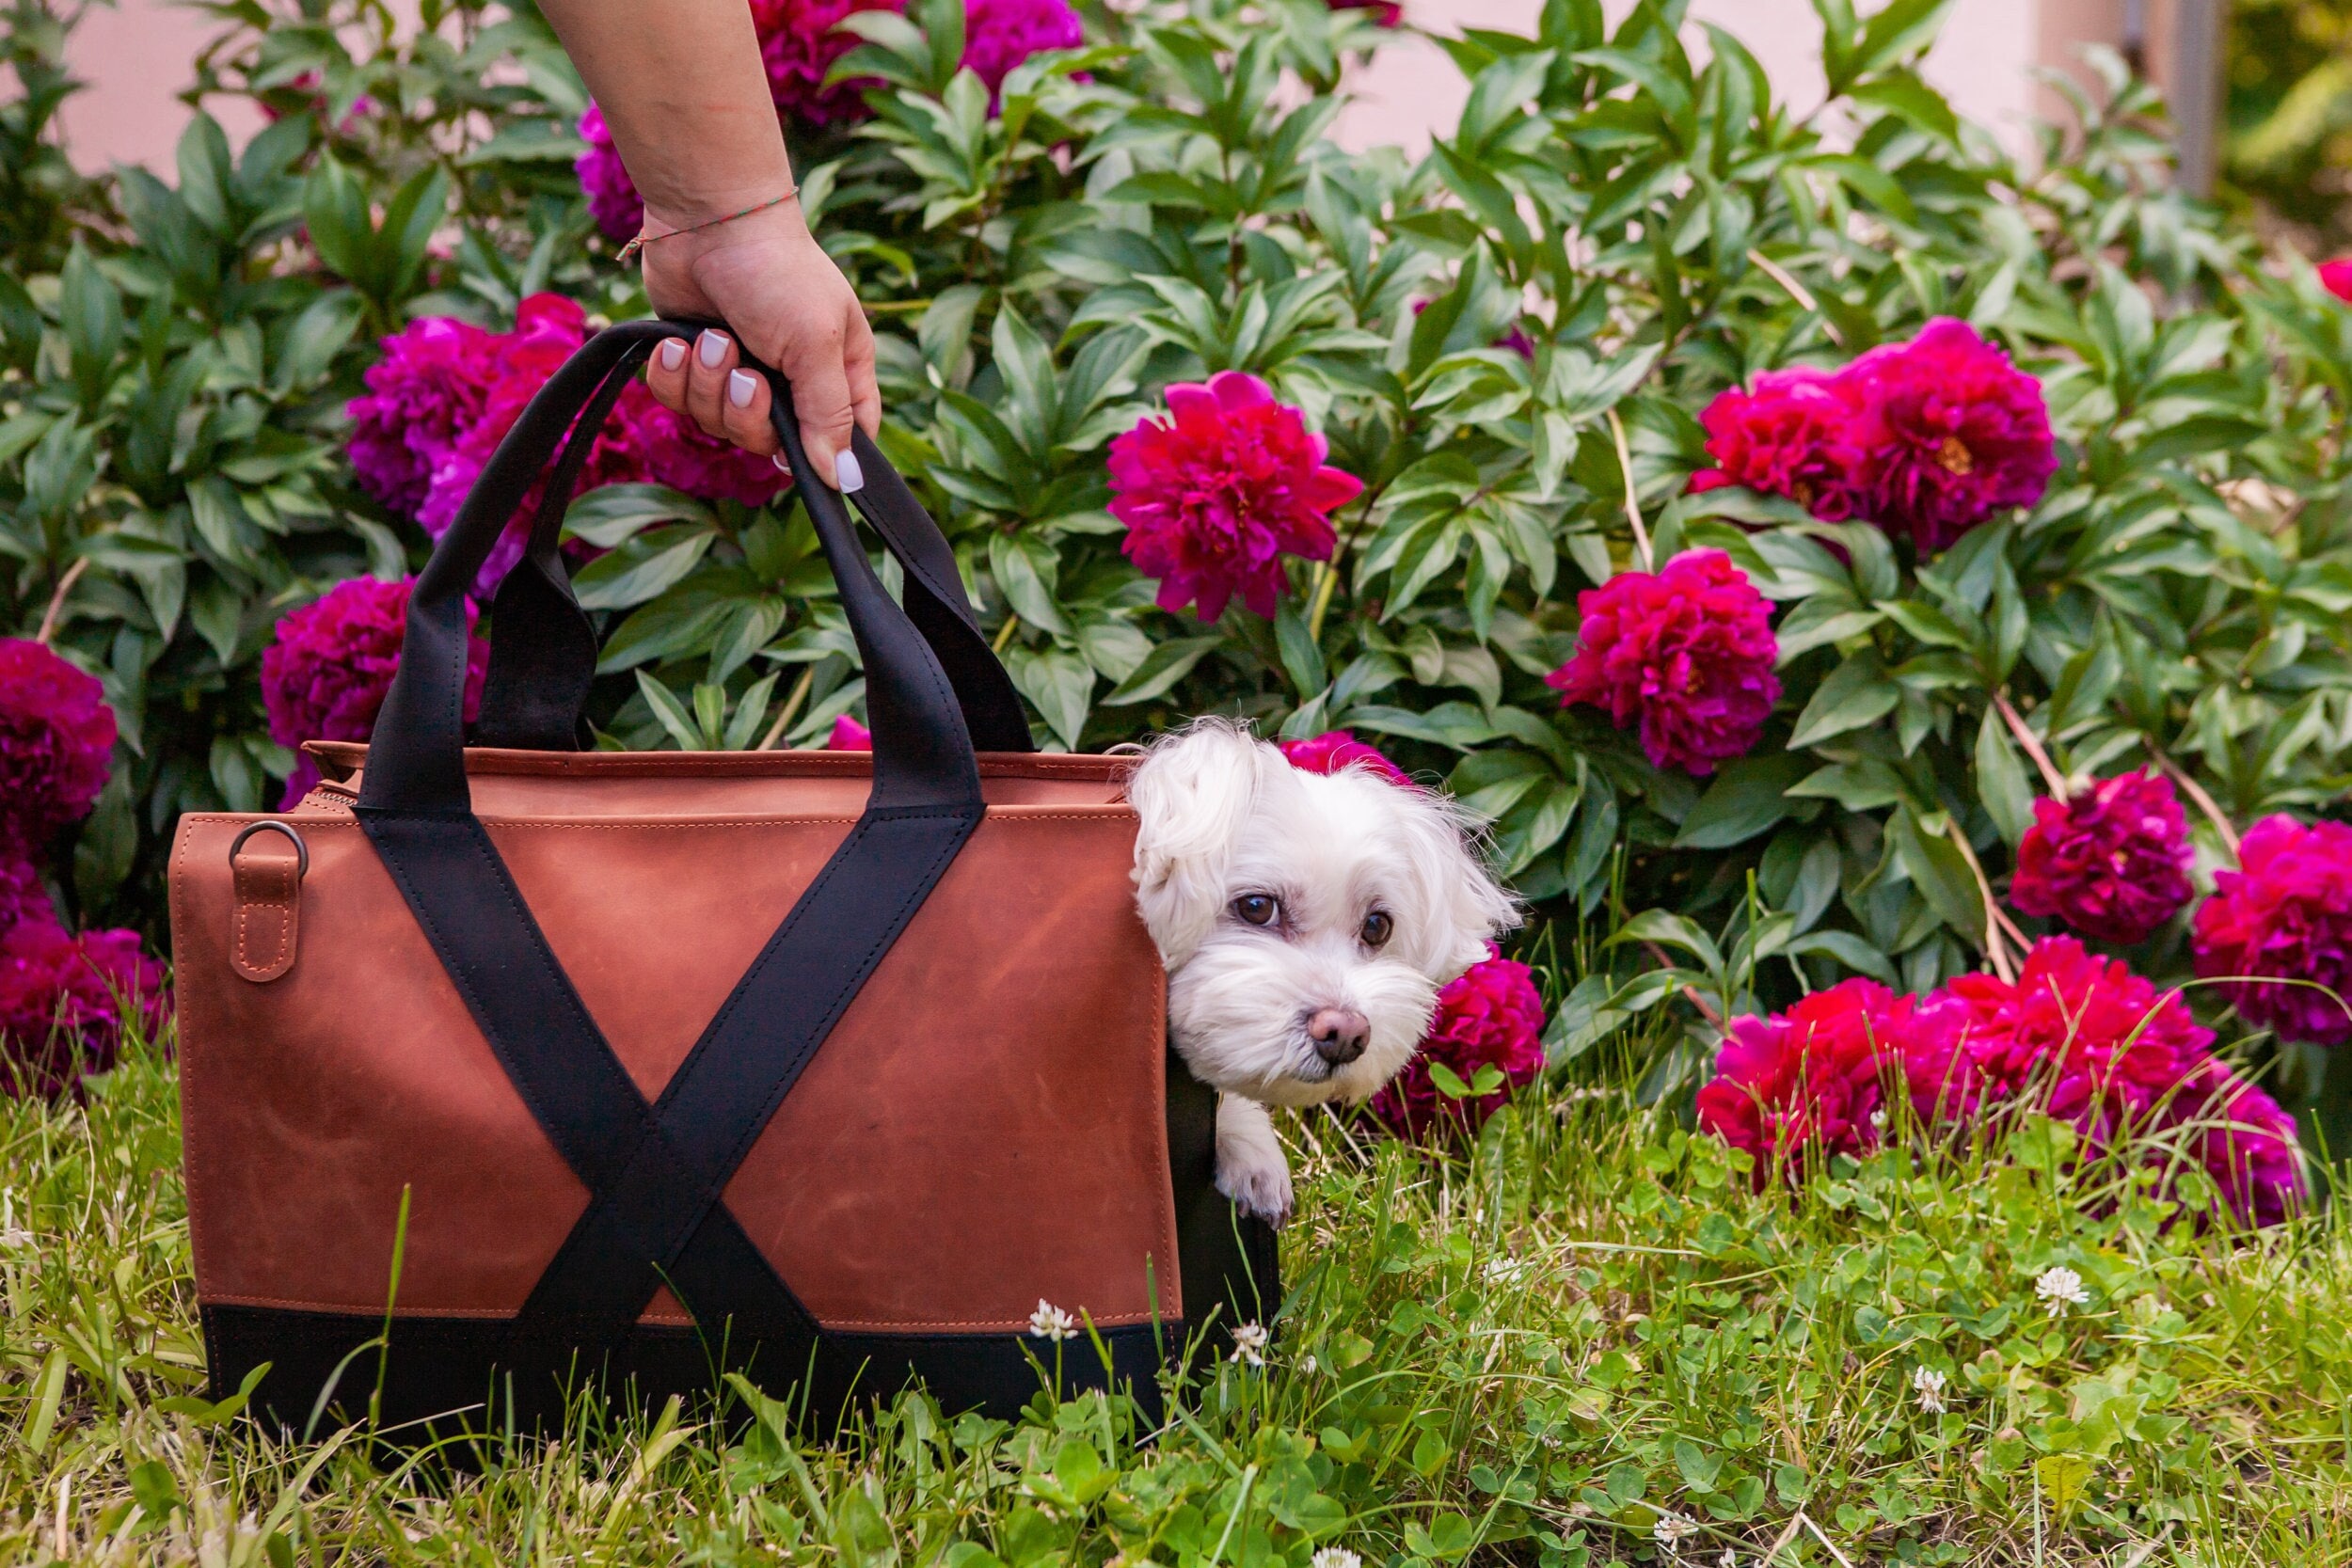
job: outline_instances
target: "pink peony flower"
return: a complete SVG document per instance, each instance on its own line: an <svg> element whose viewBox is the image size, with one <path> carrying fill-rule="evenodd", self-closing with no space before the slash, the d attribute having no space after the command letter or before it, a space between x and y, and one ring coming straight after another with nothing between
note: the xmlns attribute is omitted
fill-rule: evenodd
<svg viewBox="0 0 2352 1568"><path fill-rule="evenodd" d="M1404 771L1376 748L1358 740L1346 730L1333 730L1307 739L1276 741L1277 745L1293 766L1308 772L1328 775L1352 767L1396 784L1417 788Z"/></svg>
<svg viewBox="0 0 2352 1568"><path fill-rule="evenodd" d="M356 476L363 488L391 511L413 519L425 502L436 469L481 417L501 368L495 336L450 317L421 320L382 341L383 357L363 374L369 392L346 405L353 428L346 445Z"/></svg>
<svg viewBox="0 0 2352 1568"><path fill-rule="evenodd" d="M52 920L30 919L0 935L0 1089L49 1097L78 1089L83 1075L111 1069L119 1051L126 1017L139 1018L151 1032L160 1022L169 1000L159 967L141 957L137 936L129 930L104 930L71 937Z"/></svg>
<svg viewBox="0 0 2352 1568"><path fill-rule="evenodd" d="M1999 511L2038 503L2058 465L2040 382L2016 369L2003 351L1980 339L1964 322L1939 317L1910 341L1875 348L1838 373L1844 394L1858 411L1848 436L1855 453L1851 477L1860 511L1883 528L1910 534L1923 555L1943 548Z"/></svg>
<svg viewBox="0 0 2352 1568"><path fill-rule="evenodd" d="M773 101L785 119L818 126L866 118L860 81L845 81L827 87L824 80L837 59L862 42L854 34L834 30L842 20L855 11L901 8L894 0L751 0L752 13Z"/></svg>
<svg viewBox="0 0 2352 1568"><path fill-rule="evenodd" d="M87 813L107 782L117 731L115 716L104 702L103 685L35 641L0 638L0 851L21 855L40 849L58 830Z"/></svg>
<svg viewBox="0 0 2352 1568"><path fill-rule="evenodd" d="M836 717L825 749L829 751L850 752L871 752L873 748L871 730L846 713Z"/></svg>
<svg viewBox="0 0 2352 1568"><path fill-rule="evenodd" d="M0 934L32 919L55 924L57 913L38 867L17 848L0 845Z"/></svg>
<svg viewBox="0 0 2352 1568"><path fill-rule="evenodd" d="M1112 442L1108 463L1113 497L1109 509L1129 530L1123 549L1141 573L1162 580L1156 603L1172 611L1192 601L1200 621L1215 621L1236 594L1253 612L1271 618L1286 584L1281 557L1327 561L1336 543L1328 514L1362 492L1360 481L1325 463L1326 442L1307 431L1300 409L1275 402L1266 383L1245 373L1222 371L1205 385L1179 384L1167 388L1168 421L1148 418Z"/></svg>
<svg viewBox="0 0 2352 1568"><path fill-rule="evenodd" d="M340 583L317 600L282 617L276 626L274 641L262 652L261 678L272 739L292 749L314 739L361 741L368 739L397 667L413 578L391 583L361 577ZM487 644L476 639L469 641L464 718L477 718L488 655ZM320 779L315 766L307 755L300 755L279 808L292 810ZM476 616L469 604L469 626Z"/></svg>
<svg viewBox="0 0 2352 1568"><path fill-rule="evenodd" d="M2184 1085L2162 1114L2159 1132L2171 1134L2186 1146L2180 1150L2214 1180L2228 1209L2242 1223L2259 1227L2280 1223L2301 1208L2310 1192L2296 1123L2264 1090L2244 1081L2220 1061L2208 1060ZM2170 1153L2160 1147L2153 1160L2169 1164Z"/></svg>
<svg viewBox="0 0 2352 1568"><path fill-rule="evenodd" d="M1947 993L1967 1010L1958 1072L1947 1084L1944 1111L1962 1117L2002 1106L2026 1105L2074 1126L2093 1149L2106 1148L2125 1129L2147 1131L2155 1111L2209 1061L2212 1033L2197 1024L2176 993L2160 993L2121 961L2093 956L2072 937L2043 938L2028 952L2014 986L1983 973L1953 979Z"/></svg>
<svg viewBox="0 0 2352 1568"><path fill-rule="evenodd" d="M974 71L989 87L993 101L1009 72L1036 53L1078 47L1085 41L1082 23L1063 0L966 0L966 45L961 65Z"/></svg>
<svg viewBox="0 0 2352 1568"><path fill-rule="evenodd" d="M1916 1004L1867 978L1853 978L1807 996L1780 1015L1734 1019L1718 1052L1715 1077L1700 1089L1696 1101L1698 1126L1754 1157L1754 1181L1760 1191L1777 1172L1800 1174L1820 1158L1840 1153L1861 1158L1878 1148L1885 1136L1888 1087L1899 1081L1903 1052L1915 1025Z"/></svg>
<svg viewBox="0 0 2352 1568"><path fill-rule="evenodd" d="M1403 21L1403 7L1399 0L1327 0L1330 8L1336 10L1361 9L1371 11L1377 25L1386 28L1399 27Z"/></svg>
<svg viewBox="0 0 2352 1568"><path fill-rule="evenodd" d="M1723 551L1695 550L1682 553L1658 573L1624 572L1579 596L1581 641L1573 658L1545 680L1563 693L1563 705L1583 702L1604 707L1620 729L1638 722L1643 748L1655 767L1678 767L1700 776L1753 749L1780 693L1769 605Z"/></svg>
<svg viewBox="0 0 2352 1568"><path fill-rule="evenodd" d="M1417 1052L1403 1069L1367 1102L1371 1113L1400 1136L1420 1139L1439 1129L1452 1133L1473 1133L1517 1089L1535 1080L1546 1063L1541 1038L1546 1020L1540 993L1526 964L1496 956L1475 965L1439 991L1432 1025ZM1454 1101L1440 1093L1429 1069L1432 1063L1442 1064L1467 1084L1473 1082L1481 1067L1492 1065L1502 1073L1503 1084L1487 1093Z"/></svg>
<svg viewBox="0 0 2352 1568"><path fill-rule="evenodd" d="M1729 389L1716 396L1700 417L1708 435L1708 450L1720 467L1693 475L1690 487L1695 494L1733 484L1791 499L1823 521L1842 521L1853 516L1858 503L1851 478L1856 454L1848 444L1848 434L1857 419L1846 381L1824 372L1802 368L1758 374L1752 390Z"/></svg>
<svg viewBox="0 0 2352 1568"><path fill-rule="evenodd" d="M2197 911L2193 927L2196 971L2202 977L2241 981L2225 989L2249 1024L2274 1029L2285 1038L2332 1046L2352 1038L2352 826L2327 820L2307 827L2280 814L2257 822L2242 838L2239 870L2217 873L2216 893ZM2262 984L2265 979L2313 982L2310 985Z"/></svg>
<svg viewBox="0 0 2352 1568"><path fill-rule="evenodd" d="M2065 801L2043 798L2034 803L2035 822L2020 844L2011 896L2019 909L2031 915L2058 918L2085 935L2126 945L2143 941L2187 904L2193 893L2187 873L2192 858L2185 816L2170 782L2152 769L2098 780Z"/></svg>
<svg viewBox="0 0 2352 1568"><path fill-rule="evenodd" d="M621 158L599 107L592 101L579 123L579 134L590 146L575 163L575 171L588 198L591 214L605 237L618 243L633 238L644 229L644 201Z"/></svg>
<svg viewBox="0 0 2352 1568"><path fill-rule="evenodd" d="M729 441L707 435L696 422L660 404L641 384L633 384L623 396L614 419L635 425L635 442L648 479L707 500L733 500L753 508L772 502L790 486L791 479L766 457L745 451Z"/></svg>
<svg viewBox="0 0 2352 1568"><path fill-rule="evenodd" d="M2316 270L2322 285L2340 299L2352 303L2352 255L2321 263Z"/></svg>

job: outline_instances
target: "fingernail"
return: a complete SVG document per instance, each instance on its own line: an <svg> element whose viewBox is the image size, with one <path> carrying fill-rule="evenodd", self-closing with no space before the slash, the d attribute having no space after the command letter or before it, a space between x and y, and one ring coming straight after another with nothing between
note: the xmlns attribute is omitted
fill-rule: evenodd
<svg viewBox="0 0 2352 1568"><path fill-rule="evenodd" d="M706 331L698 341L698 353L701 363L707 368L717 368L731 345L729 340L723 334L713 331Z"/></svg>
<svg viewBox="0 0 2352 1568"><path fill-rule="evenodd" d="M791 470L788 459L785 452L780 451L771 455L771 463L776 469L788 475Z"/></svg>
<svg viewBox="0 0 2352 1568"><path fill-rule="evenodd" d="M744 408L750 405L757 386L757 378L747 371L736 370L729 374L727 389L729 402L737 408Z"/></svg>
<svg viewBox="0 0 2352 1568"><path fill-rule="evenodd" d="M836 455L835 464L837 488L844 494L855 493L863 488L865 483L860 463L852 451L845 450Z"/></svg>
<svg viewBox="0 0 2352 1568"><path fill-rule="evenodd" d="M686 355L686 345L683 341L673 339L663 342L657 351L661 370L675 372L684 365Z"/></svg>

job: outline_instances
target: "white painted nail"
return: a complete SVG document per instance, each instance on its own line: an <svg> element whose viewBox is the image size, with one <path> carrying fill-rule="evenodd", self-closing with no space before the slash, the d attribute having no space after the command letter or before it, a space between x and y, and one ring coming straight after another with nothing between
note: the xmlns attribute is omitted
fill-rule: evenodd
<svg viewBox="0 0 2352 1568"><path fill-rule="evenodd" d="M785 452L781 451L771 454L771 460L773 467L781 472L789 474L791 470L788 459Z"/></svg>
<svg viewBox="0 0 2352 1568"><path fill-rule="evenodd" d="M737 370L729 373L727 390L729 402L737 408L744 408L749 406L758 385L756 377L747 371Z"/></svg>
<svg viewBox="0 0 2352 1568"><path fill-rule="evenodd" d="M730 345L730 341L723 334L713 331L706 331L698 341L698 354L702 365L707 368L716 368L724 356Z"/></svg>
<svg viewBox="0 0 2352 1568"><path fill-rule="evenodd" d="M675 372L680 369L686 361L686 343L681 340L673 339L664 341L658 349L660 366L664 371Z"/></svg>
<svg viewBox="0 0 2352 1568"><path fill-rule="evenodd" d="M837 454L835 462L837 487L844 494L855 493L864 487L865 483L861 466L853 451L845 450Z"/></svg>

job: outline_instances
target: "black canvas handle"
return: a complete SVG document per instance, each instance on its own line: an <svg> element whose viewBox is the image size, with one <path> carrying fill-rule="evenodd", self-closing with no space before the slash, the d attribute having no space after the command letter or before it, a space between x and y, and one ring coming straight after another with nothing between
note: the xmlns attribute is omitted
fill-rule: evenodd
<svg viewBox="0 0 2352 1568"><path fill-rule="evenodd" d="M662 340L691 338L703 324L641 321L606 328L577 351L532 401L496 451L416 583L409 606L403 655L373 738L360 803L378 810L463 816L471 808L463 764L467 620L465 595L532 483L569 431L572 436L545 492L526 551L496 599L491 679L483 702L485 741L564 750L578 745L580 706L594 673L595 641L557 548L564 511L596 429L642 359ZM991 751L1029 751L1028 727L1009 681L977 626L946 541L879 450L859 432L852 446L868 479L859 505L906 571L906 610L892 601L871 570L839 494L818 479L803 449L788 384L771 367L745 361L771 385L775 428L834 578L866 668L868 714L876 739L874 805L978 801L975 742Z"/></svg>

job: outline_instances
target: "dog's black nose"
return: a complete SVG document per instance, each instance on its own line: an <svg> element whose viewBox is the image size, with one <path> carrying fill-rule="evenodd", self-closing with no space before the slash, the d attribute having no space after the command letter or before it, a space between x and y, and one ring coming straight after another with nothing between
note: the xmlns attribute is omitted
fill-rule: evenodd
<svg viewBox="0 0 2352 1568"><path fill-rule="evenodd" d="M1335 1067L1352 1063L1363 1054L1369 1040L1369 1022L1362 1014L1351 1009L1327 1007L1316 1011L1307 1022L1307 1031L1317 1053L1322 1059Z"/></svg>

